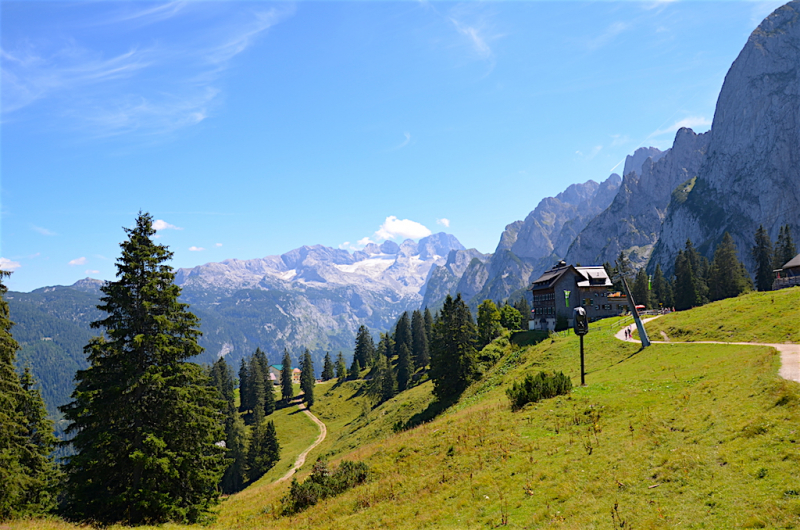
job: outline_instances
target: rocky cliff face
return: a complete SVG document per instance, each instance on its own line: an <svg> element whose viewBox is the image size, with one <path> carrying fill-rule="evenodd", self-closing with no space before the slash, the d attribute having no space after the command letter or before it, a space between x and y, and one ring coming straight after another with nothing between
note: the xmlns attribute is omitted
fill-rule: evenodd
<svg viewBox="0 0 800 530"><path fill-rule="evenodd" d="M668 271L676 254L690 238L699 250L710 256L726 230L730 232L738 246L740 258L752 267L749 249L753 244L754 232L761 223L775 240L780 226L789 223L796 238L800 231L800 192L800 70L800 2L794 1L777 9L753 32L727 74L717 103L706 156L694 185L687 195L676 200L665 219L660 240L653 253L652 268L658 262Z"/></svg>
<svg viewBox="0 0 800 530"><path fill-rule="evenodd" d="M424 304L432 308L438 307L446 294L460 293L474 310L483 299L503 300L508 298L517 299L527 287L532 276L539 274L563 257L574 238L592 218L601 212L609 205L616 194L621 180L618 175L613 174L600 184L592 180L579 184L573 184L557 196L543 199L524 221L517 221L506 226L495 252L490 255L482 255L474 251L463 251L453 258L453 265L434 269L430 278Z"/></svg>
<svg viewBox="0 0 800 530"><path fill-rule="evenodd" d="M683 128L677 132L673 147L665 153L656 153L657 161L647 157L639 166L638 161L647 151L637 150L633 157L629 156L626 162L627 173L611 205L589 222L572 243L565 258L568 263L580 263L584 265L597 265L614 261L623 250L633 263L640 266L646 264L660 233L673 190L680 184L695 176L705 156L708 143L708 134L696 134L690 129Z"/></svg>

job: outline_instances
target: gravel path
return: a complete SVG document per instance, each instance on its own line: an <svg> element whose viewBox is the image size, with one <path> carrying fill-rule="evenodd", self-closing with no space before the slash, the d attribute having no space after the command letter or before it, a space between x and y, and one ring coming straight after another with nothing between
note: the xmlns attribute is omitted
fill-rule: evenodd
<svg viewBox="0 0 800 530"><path fill-rule="evenodd" d="M781 355L781 367L778 374L783 378L791 381L800 382L800 344L787 344L740 342L702 341L678 343L670 341L653 341L651 338L651 343L676 344L730 344L743 345L766 346L772 347L779 351ZM615 338L625 341L625 326L615 334ZM658 316L642 320L643 324L658 317ZM628 328L632 330L636 329L635 325L631 324ZM638 340L631 339L627 341L639 343Z"/></svg>
<svg viewBox="0 0 800 530"><path fill-rule="evenodd" d="M324 440L327 434L327 430L326 425L308 410L304 403L299 403L297 407L316 423L320 428L320 433L314 443L310 446L302 453L298 457L293 466L285 475L275 482L278 483L287 480L294 475L297 470L304 465L307 455Z"/></svg>

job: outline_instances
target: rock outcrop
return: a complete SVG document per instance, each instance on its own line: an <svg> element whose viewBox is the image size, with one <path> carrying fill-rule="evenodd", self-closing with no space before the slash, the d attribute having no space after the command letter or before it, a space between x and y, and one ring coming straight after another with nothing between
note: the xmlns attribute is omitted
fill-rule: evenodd
<svg viewBox="0 0 800 530"><path fill-rule="evenodd" d="M636 160L648 152L638 149L633 157L629 156L625 167L631 171L624 176L623 181L611 205L589 222L572 243L564 259L569 263L579 263L583 265L598 265L608 262L612 263L623 250L635 265L641 266L647 263L654 245L658 240L673 190L680 184L696 176L706 154L708 134L695 134L691 129L683 128L677 132L672 148L663 154L659 150L656 159L646 158L639 167Z"/></svg>
<svg viewBox="0 0 800 530"><path fill-rule="evenodd" d="M665 270L671 270L676 254L690 238L697 249L710 257L725 231L730 232L739 250L740 258L753 269L749 251L753 243L755 231L762 223L774 240L781 226L788 223L796 237L800 232L800 115L800 2L793 1L775 10L752 34L727 74L717 103L706 156L692 190L670 207L650 266L660 263Z"/></svg>

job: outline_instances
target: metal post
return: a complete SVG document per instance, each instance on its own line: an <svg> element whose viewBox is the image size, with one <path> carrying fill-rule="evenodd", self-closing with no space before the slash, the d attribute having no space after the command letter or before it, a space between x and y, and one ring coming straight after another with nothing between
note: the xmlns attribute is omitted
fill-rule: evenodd
<svg viewBox="0 0 800 530"><path fill-rule="evenodd" d="M620 274L619 276L622 281L624 289L628 298L630 308L636 324L639 335L641 340L642 348L649 347L651 344L648 336L640 318L638 311L635 306L635 302L624 276ZM617 265L619 271L619 264L615 262Z"/></svg>
<svg viewBox="0 0 800 530"><path fill-rule="evenodd" d="M585 381L585 373L584 350L584 336L580 334L580 346L581 368L581 386L586 386Z"/></svg>

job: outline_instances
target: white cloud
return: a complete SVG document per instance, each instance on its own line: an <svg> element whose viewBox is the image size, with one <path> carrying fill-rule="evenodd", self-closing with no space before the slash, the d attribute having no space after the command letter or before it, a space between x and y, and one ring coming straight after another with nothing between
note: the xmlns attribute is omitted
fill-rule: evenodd
<svg viewBox="0 0 800 530"><path fill-rule="evenodd" d="M192 246L187 250L195 252L199 251L203 251L206 249L202 247Z"/></svg>
<svg viewBox="0 0 800 530"><path fill-rule="evenodd" d="M0 257L0 270L11 271L21 267L21 264L18 262L10 260L6 258Z"/></svg>
<svg viewBox="0 0 800 530"><path fill-rule="evenodd" d="M217 247L221 247L224 245L221 243L216 243L215 246Z"/></svg>
<svg viewBox="0 0 800 530"><path fill-rule="evenodd" d="M183 230L183 228L170 224L158 218L152 225L154 229L158 231L168 229L179 230Z"/></svg>
<svg viewBox="0 0 800 530"><path fill-rule="evenodd" d="M399 145L395 146L390 150L393 151L401 149L407 146L411 141L411 137L410 133L406 132L404 132L405 140L401 143Z"/></svg>
<svg viewBox="0 0 800 530"><path fill-rule="evenodd" d="M450 226L450 220L446 218L436 219L436 223L443 226L448 227Z"/></svg>
<svg viewBox="0 0 800 530"><path fill-rule="evenodd" d="M52 231L45 228L34 225L33 226L32 224L31 229L38 233L42 235L49 236L53 236L57 235L56 233Z"/></svg>
<svg viewBox="0 0 800 530"><path fill-rule="evenodd" d="M710 127L712 125L712 121L704 117L696 116L691 116L678 121L669 126L664 128L660 128L652 133L648 138L659 136L666 134L674 134L681 128L685 127L690 128L696 132L701 132L697 129Z"/></svg>
<svg viewBox="0 0 800 530"><path fill-rule="evenodd" d="M343 242L345 243L340 244L338 248L345 250L352 251L356 251L361 250L367 245L374 242L369 237L365 237L360 239L354 244L348 241Z"/></svg>
<svg viewBox="0 0 800 530"><path fill-rule="evenodd" d="M369 237L365 237L357 241L357 245L358 245L362 248L369 244L374 243Z"/></svg>
<svg viewBox="0 0 800 530"><path fill-rule="evenodd" d="M85 271L85 274L90 275L96 275L100 273L100 271L98 270L92 270L90 269Z"/></svg>
<svg viewBox="0 0 800 530"><path fill-rule="evenodd" d="M71 260L68 264L72 266L79 265L83 265L87 263L87 261L86 257L82 257Z"/></svg>
<svg viewBox="0 0 800 530"><path fill-rule="evenodd" d="M449 20L455 27L457 31L468 38L471 43L473 49L482 59L488 59L492 57L492 50L488 44L486 38L484 37L480 28L474 26L470 26L451 17Z"/></svg>
<svg viewBox="0 0 800 530"><path fill-rule="evenodd" d="M395 216L389 216L374 235L380 240L384 240L398 238L417 239L431 235L431 231L423 225L414 221L407 219L399 219Z"/></svg>

